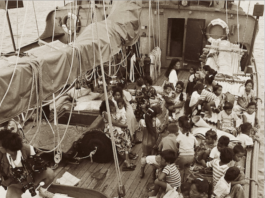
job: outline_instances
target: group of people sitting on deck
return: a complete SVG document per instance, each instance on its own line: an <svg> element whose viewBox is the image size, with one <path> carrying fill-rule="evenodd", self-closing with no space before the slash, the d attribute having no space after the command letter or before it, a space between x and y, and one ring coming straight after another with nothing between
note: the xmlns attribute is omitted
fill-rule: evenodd
<svg viewBox="0 0 265 198"><path fill-rule="evenodd" d="M35 188L39 186L40 182L44 182L44 185L39 188L39 196L43 197L47 197L51 194L45 189L53 182L54 178L54 171L50 168L41 171L37 171L32 175L33 177L31 180L29 175L27 179L28 183L24 181L22 175L19 179L16 177L14 175L19 168L25 167L26 161L32 156L36 155L36 151L34 147L30 145L25 143L25 138L20 125L13 119L0 125L0 185L7 190L6 198L20 198L27 188L25 186L31 181L34 187Z"/></svg>
<svg viewBox="0 0 265 198"><path fill-rule="evenodd" d="M150 189L149 196L156 196L162 188L164 194L176 188L184 197L214 197L218 198L227 197L233 197L240 198L245 196L243 190L242 186L249 183L245 178L243 170L245 169L239 165L246 154L246 147L253 146L253 140L259 140L256 134L259 124L256 113L257 109L256 98L253 91L254 85L253 80L246 80L245 87L240 93L240 97L247 103L244 107L237 101L235 106L226 97L222 92L222 86L215 82L214 77L218 73L205 64L198 71L194 68L191 68L186 90L183 82L178 80L177 73L181 63L177 60L173 60L165 75L169 80L163 84L163 92L158 93L152 85L152 80L150 76L140 77L136 82L134 93L124 90L124 84L121 84L114 88L112 93L113 97L109 101L111 117L113 125L115 141L118 153L123 156L125 160L124 171L135 169L136 165L131 163L131 159L135 159L139 156L132 152L132 148L136 140L135 132L140 130L143 134L142 141L141 178L145 177L145 168L147 164L152 165L153 169L152 177L155 185ZM205 140L199 143L192 133L192 129L194 125L191 118L195 116L206 117L211 117L213 113L218 114L217 129L224 131L236 137L240 142L236 145L230 145L229 135L222 136L218 139L217 130L209 129L205 135ZM204 178L194 178L190 181L189 170L196 164L205 167L204 171L212 174L213 178L212 182ZM110 137L106 104L103 100L100 111L106 123L105 132ZM163 107L169 111L168 116L169 124L164 120L158 118L164 112ZM139 123L139 129L133 128L125 122L126 120L135 123ZM136 106L132 111L134 102ZM128 115L128 107L130 111Z"/></svg>

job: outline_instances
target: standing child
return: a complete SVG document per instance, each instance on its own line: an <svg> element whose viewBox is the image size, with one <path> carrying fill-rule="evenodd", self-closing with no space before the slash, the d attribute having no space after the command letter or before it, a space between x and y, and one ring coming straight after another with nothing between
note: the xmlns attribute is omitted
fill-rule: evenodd
<svg viewBox="0 0 265 198"><path fill-rule="evenodd" d="M229 102L226 102L224 107L223 108L224 110L219 113L218 116L217 128L224 131L232 134L236 136L236 121L239 119L236 113L234 112L233 111L233 104Z"/></svg>
<svg viewBox="0 0 265 198"><path fill-rule="evenodd" d="M172 60L166 72L165 73L166 78L168 78L168 81L173 84L174 88L176 85L176 84L178 81L177 71L180 67L180 60L178 59L172 59Z"/></svg>
<svg viewBox="0 0 265 198"><path fill-rule="evenodd" d="M210 161L214 159L220 159L220 151L225 148L227 148L230 141L230 139L226 136L221 136L218 140L217 146L212 149L210 154L209 159Z"/></svg>
<svg viewBox="0 0 265 198"><path fill-rule="evenodd" d="M181 132L178 136L177 139L177 146L179 150L179 155L175 163L179 166L180 171L182 180L185 181L185 174L188 170L190 166L194 161L194 159L195 149L198 144L197 140L196 139L191 133L191 125L187 116L181 116L178 120L179 128Z"/></svg>
<svg viewBox="0 0 265 198"><path fill-rule="evenodd" d="M230 148L225 148L220 151L220 161L219 159L215 159L211 161L206 163L207 168L208 167L212 167L213 169L213 186L214 188L216 184L219 180L225 173L229 167L228 164L232 161L233 157L233 150Z"/></svg>
<svg viewBox="0 0 265 198"><path fill-rule="evenodd" d="M191 97L191 95L193 91L193 87L195 86L196 81L195 72L196 74L196 69L192 67L189 71L190 73L190 74L186 90L187 98Z"/></svg>
<svg viewBox="0 0 265 198"><path fill-rule="evenodd" d="M206 166L206 163L209 157L209 155L211 151L215 146L215 144L217 140L217 135L215 131L211 129L210 130L206 132L205 137L206 138L196 150L196 153L195 158L197 162L198 163L204 166Z"/></svg>
<svg viewBox="0 0 265 198"><path fill-rule="evenodd" d="M243 123L249 122L250 124L251 122L252 127L256 128L256 131L260 128L259 123L256 112L257 108L257 104L255 102L251 102L248 104L247 111L243 113Z"/></svg>
<svg viewBox="0 0 265 198"><path fill-rule="evenodd" d="M161 153L162 164L164 164L166 165L162 172L162 173L159 174L158 179L155 180L155 188L149 194L149 196L156 196L160 188L161 188L167 192L170 190L174 189L172 188L177 188L179 192L180 190L181 182L181 178L178 170L174 162L176 158L175 157L175 152L171 150L166 150Z"/></svg>
<svg viewBox="0 0 265 198"><path fill-rule="evenodd" d="M163 138L158 146L159 153L163 152L165 150L173 150L176 155L178 150L177 148L177 144L176 139L178 135L178 127L176 124L172 123L168 125L164 132L165 134L169 134ZM161 156L159 155L150 155L146 157L141 159L141 169L140 178L143 178L145 174L144 171L146 164L152 165L153 167L153 172L152 176L154 181L156 178L156 169L161 168Z"/></svg>

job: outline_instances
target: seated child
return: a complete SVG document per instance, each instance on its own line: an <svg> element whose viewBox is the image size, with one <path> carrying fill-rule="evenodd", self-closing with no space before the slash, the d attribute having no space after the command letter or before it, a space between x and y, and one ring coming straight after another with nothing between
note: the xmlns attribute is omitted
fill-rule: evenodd
<svg viewBox="0 0 265 198"><path fill-rule="evenodd" d="M179 192L180 191L181 181L180 173L179 172L174 162L175 162L175 152L171 150L163 150L165 151L161 152L161 163L165 165L166 165L163 169L161 173L159 174L158 179L155 180L155 185L154 190L152 190L149 194L149 196L156 196L160 188L161 188L167 192L170 190L174 189L172 188L177 188Z"/></svg>
<svg viewBox="0 0 265 198"><path fill-rule="evenodd" d="M220 152L223 148L227 148L230 141L230 139L226 136L221 136L218 140L217 146L212 149L209 157L209 161L213 160L214 159L220 159Z"/></svg>
<svg viewBox="0 0 265 198"><path fill-rule="evenodd" d="M236 113L234 112L233 111L233 104L229 102L226 102L223 108L224 110L219 113L218 116L217 128L226 132L233 134L235 137L237 132L236 127L236 121L239 119Z"/></svg>
<svg viewBox="0 0 265 198"><path fill-rule="evenodd" d="M196 162L204 166L206 166L206 163L209 157L209 155L211 151L215 146L215 142L217 141L217 135L215 131L211 129L212 130L207 131L205 135L205 141L202 141L201 145L196 149L196 153L195 156Z"/></svg>
<svg viewBox="0 0 265 198"><path fill-rule="evenodd" d="M228 148L223 148L220 152L220 161L219 159L215 159L211 161L206 163L207 168L208 167L212 167L213 169L213 186L214 188L216 184L219 180L225 173L229 167L228 164L232 161L233 157L233 151L232 149L227 147Z"/></svg>
<svg viewBox="0 0 265 198"><path fill-rule="evenodd" d="M121 98L117 100L117 104L118 108L116 112L116 115L119 122L123 124L126 124L126 119L127 121L126 114L126 104L123 98Z"/></svg>
<svg viewBox="0 0 265 198"><path fill-rule="evenodd" d="M164 133L166 136L165 135L162 139L162 141L159 136L160 141L159 140L156 142L160 142L158 148L159 153L163 152L165 150L172 150L177 154L178 148L177 150L176 143L176 139L178 135L178 127L176 124L172 123L165 128ZM143 178L145 174L144 175L144 171L146 164L152 165L153 167L153 180L157 179L156 178L156 169L162 168L161 167L161 156L159 155L151 155L141 159L141 169L140 178Z"/></svg>
<svg viewBox="0 0 265 198"><path fill-rule="evenodd" d="M209 191L210 187L208 181L205 179L197 178L193 180L192 179L191 183L189 182L185 182L185 183L181 185L181 193L183 197L184 198L208 198Z"/></svg>
<svg viewBox="0 0 265 198"><path fill-rule="evenodd" d="M153 100L155 99L157 95L156 91L152 86L153 82L151 77L149 76L145 76L144 79L144 85L142 89L142 91L147 98L148 96L148 98Z"/></svg>
<svg viewBox="0 0 265 198"><path fill-rule="evenodd" d="M243 188L237 192L231 193L230 194L231 188L231 183L239 178L240 174L240 170L236 167L230 167L226 172L224 176L222 176L216 184L214 188L213 194L212 198L223 198L227 196L228 194L232 198L240 197L245 198ZM235 193L238 195L236 196L235 197Z"/></svg>
<svg viewBox="0 0 265 198"><path fill-rule="evenodd" d="M251 122L252 127L255 128L255 131L260 128L259 123L256 112L257 108L257 104L254 102L250 102L248 105L247 109L248 110L243 113L243 123L249 122L250 124Z"/></svg>
<svg viewBox="0 0 265 198"><path fill-rule="evenodd" d="M171 122L173 117L174 120L176 120L181 114L182 109L184 114L184 106L186 99L186 93L182 91L184 91L184 83L182 81L178 81L176 85L176 90L172 95L172 99L173 105L171 105L168 107L169 113L169 119ZM172 118L171 117L172 115Z"/></svg>
<svg viewBox="0 0 265 198"><path fill-rule="evenodd" d="M247 122L248 123L241 124L239 128L240 130L238 131L240 131L238 135L237 134L237 138L240 142L244 149L248 146L253 146L254 142L253 144L253 139L250 137L252 129L252 125L251 124Z"/></svg>
<svg viewBox="0 0 265 198"><path fill-rule="evenodd" d="M225 96L222 93L223 86L222 88L222 86L217 84L216 86L213 86L213 92L217 97L215 101L213 101L210 103L208 104L213 108L213 112L216 113L220 113L221 110L223 110L224 101L225 97L224 99Z"/></svg>
<svg viewBox="0 0 265 198"><path fill-rule="evenodd" d="M240 167L238 165L238 162L240 162L246 154L246 152L244 148L243 148L241 144L238 144L234 146L233 151L234 155L233 159L229 165L230 166L237 166L239 169Z"/></svg>
<svg viewBox="0 0 265 198"><path fill-rule="evenodd" d="M249 103L254 101L256 99L255 94L253 89L254 87L254 82L250 79L246 81L245 85L245 89L241 89L239 93L239 98L236 105L235 106L234 110L238 115L243 113L247 107Z"/></svg>

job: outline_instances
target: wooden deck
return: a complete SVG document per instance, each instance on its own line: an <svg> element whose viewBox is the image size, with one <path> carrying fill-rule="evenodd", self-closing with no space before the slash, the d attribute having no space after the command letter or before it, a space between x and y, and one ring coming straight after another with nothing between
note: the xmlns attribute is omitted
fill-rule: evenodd
<svg viewBox="0 0 265 198"><path fill-rule="evenodd" d="M78 185L78 187L88 188L100 191L110 197L117 197L117 183L118 185L117 175L115 169L114 162L104 164L92 163L89 159L85 159L78 165L66 164L68 165L60 165L55 171L56 179L55 177L54 183L58 177L59 178L67 171L78 178L81 179ZM146 197L147 189L149 185L152 185L151 174L152 169L151 166L147 166L145 170L145 177L142 179L139 178L140 170L141 144L137 144L133 149L139 156L137 160L134 160L134 162L137 166L134 171L121 172L122 182L125 187L126 198L135 198ZM39 141L35 142L39 146L41 146L47 149L52 149L54 146L54 137L52 132L49 128L49 124L43 126L37 138ZM62 149L65 153L69 149L73 142L79 138L82 134L82 132L78 131L75 126L69 126L68 132L62 144ZM180 71L178 76L179 80L182 80L186 84L189 76L189 72L185 71ZM161 76L158 79L155 85L162 85L165 79L163 71ZM26 134L27 139L31 140L34 134L34 133L36 127ZM66 127L63 125L59 125L59 130L61 138ZM121 168L124 162L120 160L120 166ZM25 128L29 129L31 127L30 124ZM129 87L133 85L129 85Z"/></svg>

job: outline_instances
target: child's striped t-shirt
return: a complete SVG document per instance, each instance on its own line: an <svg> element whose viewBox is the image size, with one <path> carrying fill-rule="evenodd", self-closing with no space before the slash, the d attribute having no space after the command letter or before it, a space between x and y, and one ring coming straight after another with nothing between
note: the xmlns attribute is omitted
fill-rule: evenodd
<svg viewBox="0 0 265 198"><path fill-rule="evenodd" d="M227 164L225 165L220 166L219 163L220 165L220 161L219 159L215 159L211 161L206 163L207 168L208 167L212 167L213 169L213 186L214 188L216 184L223 175L224 177L224 175L229 167Z"/></svg>
<svg viewBox="0 0 265 198"><path fill-rule="evenodd" d="M166 183L168 183L172 188L176 187L177 188L181 186L181 179L179 171L174 163L169 165L168 165L164 168L162 172L166 174Z"/></svg>

